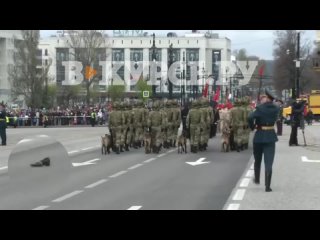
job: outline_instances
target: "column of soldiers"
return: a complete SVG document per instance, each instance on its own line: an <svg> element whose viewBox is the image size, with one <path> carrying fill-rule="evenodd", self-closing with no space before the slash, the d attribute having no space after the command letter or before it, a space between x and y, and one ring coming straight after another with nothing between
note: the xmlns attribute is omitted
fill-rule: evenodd
<svg viewBox="0 0 320 240"><path fill-rule="evenodd" d="M179 128L181 124L181 111L177 100L169 100L165 102L160 100L154 100L151 112L145 107L143 101L139 100L133 104L114 102L112 111L109 118L109 128L112 136L113 150L117 153L128 151L131 146L136 149L144 146L144 140L146 132L151 135L151 149L153 153L158 153L163 148L176 147L176 141ZM195 153L207 150L208 144L210 137L210 130L215 120L215 112L210 105L208 99L204 98L194 100L191 104L191 107L187 115L185 130L187 130L190 141L191 152ZM230 143L234 142L233 147L231 144L231 150L241 151L248 148L250 130L247 123L248 116L251 111L249 98L244 98L235 102L233 108L229 110L225 109L220 112L221 125L221 133L226 126L232 131Z"/></svg>
<svg viewBox="0 0 320 240"><path fill-rule="evenodd" d="M157 100L153 102L153 106L151 111L145 108L143 101L139 100L133 104L127 103L120 103L117 101L113 103L113 109L109 116L109 127L112 140L113 151L120 155L120 152L129 151L129 147L132 147L136 149L144 146L144 137L145 133L151 133L152 152L159 153L162 147L166 148L175 147L176 145L176 140L181 121L181 112L177 100L169 100L165 103L162 101Z"/></svg>

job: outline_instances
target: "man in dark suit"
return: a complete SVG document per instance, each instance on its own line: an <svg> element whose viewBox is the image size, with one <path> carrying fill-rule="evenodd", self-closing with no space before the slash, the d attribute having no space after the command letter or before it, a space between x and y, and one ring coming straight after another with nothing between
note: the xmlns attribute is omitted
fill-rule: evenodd
<svg viewBox="0 0 320 240"><path fill-rule="evenodd" d="M254 182L259 185L260 181L260 172L262 159L262 155L264 155L265 169L265 192L271 192L272 190L270 187L271 183L272 171L272 167L274 159L275 153L275 144L278 140L277 135L274 128L275 122L277 121L279 113L279 108L276 104L272 103L275 98L270 92L266 90L266 95L261 98L261 104L257 106L255 111L250 114L248 118L248 122L249 126L252 130L257 129L253 141L253 152L255 161L254 162L254 171L255 175Z"/></svg>

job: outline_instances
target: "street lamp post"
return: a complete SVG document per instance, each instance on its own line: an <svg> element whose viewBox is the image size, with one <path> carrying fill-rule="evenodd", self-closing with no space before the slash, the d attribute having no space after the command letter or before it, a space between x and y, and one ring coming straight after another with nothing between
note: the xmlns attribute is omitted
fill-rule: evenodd
<svg viewBox="0 0 320 240"><path fill-rule="evenodd" d="M295 95L298 99L300 96L300 33L298 30L297 37L297 51L296 68L296 93Z"/></svg>
<svg viewBox="0 0 320 240"><path fill-rule="evenodd" d="M153 32L153 44L151 48L152 50L152 61L155 62L156 60L156 55L155 50L156 52L155 39L155 35ZM152 84L152 89L153 97L157 96L156 95L156 85Z"/></svg>
<svg viewBox="0 0 320 240"><path fill-rule="evenodd" d="M173 62L173 58L172 60L173 54L172 54L173 52L173 48L172 50L173 44L171 43L169 47L169 68L170 68ZM169 99L173 99L172 98L173 85L172 82L169 80L171 79L168 79L169 83L168 88L169 86Z"/></svg>

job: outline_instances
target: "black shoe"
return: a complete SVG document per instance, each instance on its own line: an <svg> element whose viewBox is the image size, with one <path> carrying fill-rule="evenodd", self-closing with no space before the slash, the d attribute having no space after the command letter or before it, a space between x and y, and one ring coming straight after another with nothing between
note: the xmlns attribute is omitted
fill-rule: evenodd
<svg viewBox="0 0 320 240"><path fill-rule="evenodd" d="M40 162L37 162L29 165L32 167L41 167L44 165Z"/></svg>
<svg viewBox="0 0 320 240"><path fill-rule="evenodd" d="M116 154L120 154L120 147L117 147L116 150Z"/></svg>
<svg viewBox="0 0 320 240"><path fill-rule="evenodd" d="M120 147L120 152L124 152L122 144Z"/></svg>
<svg viewBox="0 0 320 240"><path fill-rule="evenodd" d="M127 143L125 146L125 151L129 151L129 145Z"/></svg>
<svg viewBox="0 0 320 240"><path fill-rule="evenodd" d="M50 166L50 157L49 159L48 157L40 161L44 166Z"/></svg>

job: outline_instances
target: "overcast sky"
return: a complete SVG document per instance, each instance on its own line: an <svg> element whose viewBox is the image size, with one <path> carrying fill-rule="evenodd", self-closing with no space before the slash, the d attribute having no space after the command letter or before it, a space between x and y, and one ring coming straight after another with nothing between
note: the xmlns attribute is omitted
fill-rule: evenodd
<svg viewBox="0 0 320 240"><path fill-rule="evenodd" d="M210 30L214 33L218 33L220 37L228 37L231 41L231 46L232 50L244 48L247 49L248 55L254 55L259 57L262 59L270 60L273 59L273 50L274 30ZM154 33L157 35L165 35L169 32L176 32L179 36L183 36L186 33L191 33L191 30L142 30L145 32ZM306 30L302 42L306 40L313 42L316 36L315 30ZM41 37L47 37L56 33L56 30L41 30ZM108 34L112 35L112 30L107 30ZM205 30L200 32L206 32Z"/></svg>

